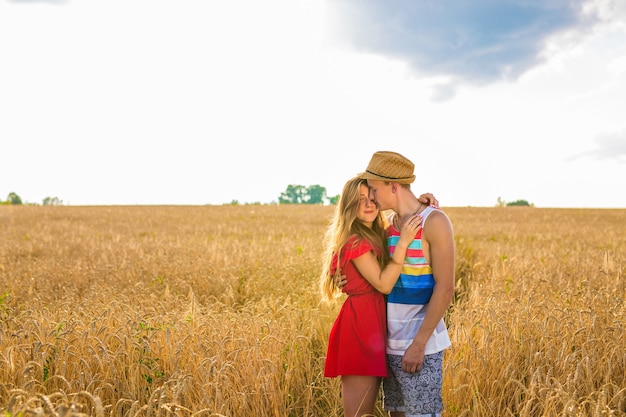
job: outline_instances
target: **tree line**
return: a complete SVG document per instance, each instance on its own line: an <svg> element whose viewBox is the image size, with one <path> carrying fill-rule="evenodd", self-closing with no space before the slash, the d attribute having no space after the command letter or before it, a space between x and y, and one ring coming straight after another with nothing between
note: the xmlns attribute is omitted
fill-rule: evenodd
<svg viewBox="0 0 626 417"><path fill-rule="evenodd" d="M24 204L21 198L18 194L14 192L10 192L7 197L5 201L0 200L0 205L20 205ZM56 197L47 197L42 200L42 205L61 205L63 201Z"/></svg>
<svg viewBox="0 0 626 417"><path fill-rule="evenodd" d="M291 184L287 186L286 190L282 192L278 199L279 204L336 204L340 195L328 197L326 188L320 185L314 185L308 186ZM10 192L5 201L0 200L0 204L5 205L21 205L25 203L16 192ZM42 200L42 205L62 205L63 202L57 197L47 197ZM239 204L236 200L230 204Z"/></svg>
<svg viewBox="0 0 626 417"><path fill-rule="evenodd" d="M326 188L318 184L309 186L290 184L281 194L278 199L279 204L328 204L335 205L338 201L340 195L332 196L328 196ZM496 207L511 206L535 206L525 200L519 200L512 202L506 202L498 196ZM23 202L19 195L14 192L8 194L6 201L0 200L0 205L21 205ZM63 202L57 197L47 197L42 200L42 205L62 205ZM230 204L239 204L236 200Z"/></svg>

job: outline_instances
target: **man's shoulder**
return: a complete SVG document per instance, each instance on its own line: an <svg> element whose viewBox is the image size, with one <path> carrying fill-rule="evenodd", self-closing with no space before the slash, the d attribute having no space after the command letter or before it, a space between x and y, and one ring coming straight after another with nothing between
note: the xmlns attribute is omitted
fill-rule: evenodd
<svg viewBox="0 0 626 417"><path fill-rule="evenodd" d="M442 231L443 232L451 232L453 228L450 219L446 213L442 210L438 208L434 208L429 214L424 224L424 236L428 239L426 236L440 235Z"/></svg>
<svg viewBox="0 0 626 417"><path fill-rule="evenodd" d="M445 211L440 208L430 207L429 207L424 211L428 210L429 211L428 218L436 219L440 222L450 222L450 220L448 216L445 212Z"/></svg>

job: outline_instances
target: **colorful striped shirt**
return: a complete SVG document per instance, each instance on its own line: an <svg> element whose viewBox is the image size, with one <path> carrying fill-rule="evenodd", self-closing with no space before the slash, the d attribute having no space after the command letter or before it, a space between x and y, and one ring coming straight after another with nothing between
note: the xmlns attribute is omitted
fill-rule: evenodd
<svg viewBox="0 0 626 417"><path fill-rule="evenodd" d="M435 284L433 272L424 255L422 248L422 233L428 217L436 209L428 207L421 213L422 219L422 227L408 248L401 274L398 280L387 298L387 325L388 329L387 354L403 355L417 333L424 319ZM432 354L442 351L451 345L445 322L441 319L426 345L426 354ZM399 239L400 232L390 220L387 232L387 242L390 255L392 255Z"/></svg>

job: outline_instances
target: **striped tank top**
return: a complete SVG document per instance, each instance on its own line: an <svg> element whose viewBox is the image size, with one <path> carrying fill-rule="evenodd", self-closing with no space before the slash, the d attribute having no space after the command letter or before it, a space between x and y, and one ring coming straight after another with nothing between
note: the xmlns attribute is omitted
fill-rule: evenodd
<svg viewBox="0 0 626 417"><path fill-rule="evenodd" d="M387 354L403 355L417 333L424 319L435 284L432 268L427 262L422 247L422 232L427 223L428 216L436 209L428 206L421 214L422 218L422 227L408 248L401 274L393 289L387 298L387 319L388 329ZM426 345L425 354L433 354L448 348L451 344L445 322L441 319ZM400 232L393 224L391 216L387 233L387 242L390 255L392 255L400 236Z"/></svg>

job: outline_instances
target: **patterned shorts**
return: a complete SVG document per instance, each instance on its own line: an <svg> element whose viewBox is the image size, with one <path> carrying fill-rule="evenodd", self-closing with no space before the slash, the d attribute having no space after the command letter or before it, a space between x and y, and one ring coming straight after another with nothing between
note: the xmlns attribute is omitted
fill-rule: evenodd
<svg viewBox="0 0 626 417"><path fill-rule="evenodd" d="M402 356L394 355L387 355L390 373L389 377L383 380L383 405L385 410L395 412L404 412L406 417L439 417L443 411L442 390L442 377L443 351L435 354L425 356L422 369L415 373L404 373L401 368Z"/></svg>

